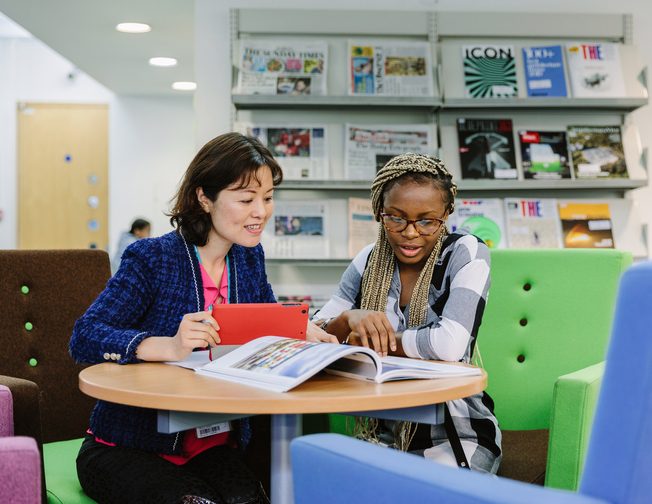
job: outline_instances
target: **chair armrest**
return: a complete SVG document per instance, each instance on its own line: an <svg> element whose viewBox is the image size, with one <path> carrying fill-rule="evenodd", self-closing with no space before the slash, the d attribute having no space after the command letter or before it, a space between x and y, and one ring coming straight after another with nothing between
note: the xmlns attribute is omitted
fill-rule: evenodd
<svg viewBox="0 0 652 504"><path fill-rule="evenodd" d="M0 438L0 502L14 502L39 504L42 498L41 489L41 459L35 440L29 437L15 436Z"/></svg>
<svg viewBox="0 0 652 504"><path fill-rule="evenodd" d="M40 401L40 390L37 384L31 381L4 375L0 375L0 385L4 385L10 390L13 401L13 417L14 435L31 437L35 439L40 450L42 450L41 414Z"/></svg>
<svg viewBox="0 0 652 504"><path fill-rule="evenodd" d="M472 502L485 503L493 502L507 504L529 502L554 502L558 504L586 504L604 501L568 492L536 486L470 471L444 466L414 455L401 452L337 434L316 434L295 439L291 444L291 451L295 504L318 504L375 502L379 503L402 502L442 502L461 503Z"/></svg>
<svg viewBox="0 0 652 504"><path fill-rule="evenodd" d="M14 436L13 425L13 401L10 389L5 386L0 384L0 437Z"/></svg>
<svg viewBox="0 0 652 504"><path fill-rule="evenodd" d="M591 428L604 372L604 361L572 373L559 377L554 386L551 412L550 431L545 485L551 487L572 490L578 489L590 436Z"/></svg>

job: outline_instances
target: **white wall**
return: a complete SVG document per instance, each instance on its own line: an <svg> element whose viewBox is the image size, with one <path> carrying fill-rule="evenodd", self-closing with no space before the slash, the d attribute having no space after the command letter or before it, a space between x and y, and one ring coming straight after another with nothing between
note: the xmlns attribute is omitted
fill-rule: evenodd
<svg viewBox="0 0 652 504"><path fill-rule="evenodd" d="M110 245L115 248L120 231L127 230L135 217L143 217L151 222L153 235L160 235L172 229L164 213L169 209L169 200L173 197L179 181L195 153L192 96L185 96L165 98L129 97L116 96L111 104L110 121L110 178L109 183L110 205Z"/></svg>
<svg viewBox="0 0 652 504"><path fill-rule="evenodd" d="M115 247L119 233L128 228L134 217L141 216L151 221L155 236L166 232L171 228L163 214L168 208L168 201L174 193L178 180L194 154L194 125L192 97L188 95L158 98L117 96L80 71L72 81L67 75L76 69L71 63L36 39L24 37L0 37L0 209L2 216L0 223L0 248L16 248L17 238L16 103L22 101L81 103L109 103L109 241L111 250Z"/></svg>
<svg viewBox="0 0 652 504"><path fill-rule="evenodd" d="M372 4L365 0L276 0L272 6L267 0L195 0L195 62L198 87L196 94L195 118L197 122L196 138L198 145L213 137L215 132L222 132L230 129L231 107L229 97L231 91L230 68L230 53L229 8L277 8L357 10L371 9L377 10L458 11L605 13L632 13L634 22L634 44L638 46L643 61L650 70L650 79L652 79L652 15L652 3L648 0L622 0L615 2L604 0L548 0L544 2L531 0L493 0L489 3L483 0L377 0ZM633 191L629 194L638 204L642 220L650 230L647 250L652 254L652 176L649 186ZM652 108L648 105L632 114L632 119L639 129L643 146L652 149ZM652 163L652 150L649 157Z"/></svg>
<svg viewBox="0 0 652 504"><path fill-rule="evenodd" d="M0 226L0 248L12 248L16 246L17 221L16 214L17 210L16 125L16 111L17 103L23 101L43 102L90 103L108 103L113 96L111 92L81 72L73 79L68 79L68 74L74 70L74 66L35 38L0 38L0 119L0 206L3 216Z"/></svg>

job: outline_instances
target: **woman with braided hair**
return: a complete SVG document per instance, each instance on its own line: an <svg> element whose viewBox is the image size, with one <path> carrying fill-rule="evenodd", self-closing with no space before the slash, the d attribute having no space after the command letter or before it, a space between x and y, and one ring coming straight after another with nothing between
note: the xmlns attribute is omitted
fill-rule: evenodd
<svg viewBox="0 0 652 504"><path fill-rule="evenodd" d="M408 153L394 157L377 174L371 189L372 205L376 219L381 224L376 242L366 247L355 257L342 276L337 292L314 317L322 328L342 342L371 347L383 356L389 354L417 358L470 363L489 288L489 250L481 240L472 235L459 233L449 234L445 221L453 211L457 189L451 175L440 160L426 155ZM411 451L440 462L492 473L496 473L501 457L501 435L493 410L493 401L485 392L470 397L435 406L440 424L426 425L356 418L356 434L367 439Z"/></svg>

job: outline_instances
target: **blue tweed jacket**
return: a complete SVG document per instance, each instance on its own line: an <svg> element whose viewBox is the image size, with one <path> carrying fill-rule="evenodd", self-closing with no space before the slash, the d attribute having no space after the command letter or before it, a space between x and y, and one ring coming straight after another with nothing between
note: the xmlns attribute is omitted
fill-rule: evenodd
<svg viewBox="0 0 652 504"><path fill-rule="evenodd" d="M140 362L134 352L143 339L149 336L175 336L183 314L204 310L203 288L198 261L191 244L176 231L157 238L140 240L129 246L124 253L120 269L109 281L104 290L86 312L75 324L69 347L70 354L77 362L94 363L113 361L123 364ZM169 454L179 454L182 442L180 434L163 434L157 432L157 415L155 410L98 401L91 416L90 427L94 434L104 440L122 446ZM229 296L229 303L275 302L275 297L266 276L263 251L261 245L251 248L233 245L227 257Z"/></svg>

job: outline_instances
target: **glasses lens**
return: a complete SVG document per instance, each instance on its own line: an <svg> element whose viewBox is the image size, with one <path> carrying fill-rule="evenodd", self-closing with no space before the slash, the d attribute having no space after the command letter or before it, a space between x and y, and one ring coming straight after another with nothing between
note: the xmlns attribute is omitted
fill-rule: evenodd
<svg viewBox="0 0 652 504"><path fill-rule="evenodd" d="M441 222L437 220L425 219L424 220L420 220L415 223L417 231L421 234L426 235L434 234L438 230L441 225Z"/></svg>
<svg viewBox="0 0 652 504"><path fill-rule="evenodd" d="M383 221L385 225L388 230L397 232L401 231L407 227L407 221L404 219L396 216L388 215L383 215Z"/></svg>

